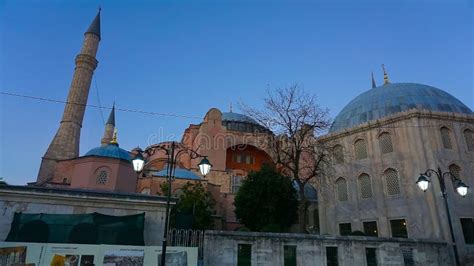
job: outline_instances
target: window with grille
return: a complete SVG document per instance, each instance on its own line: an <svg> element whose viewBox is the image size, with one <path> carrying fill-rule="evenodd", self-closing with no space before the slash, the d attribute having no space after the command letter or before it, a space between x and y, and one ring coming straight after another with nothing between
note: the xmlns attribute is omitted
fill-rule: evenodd
<svg viewBox="0 0 474 266"><path fill-rule="evenodd" d="M232 179L232 187L231 189L233 194L236 194L241 186L242 178L244 177L238 176L233 176Z"/></svg>
<svg viewBox="0 0 474 266"><path fill-rule="evenodd" d="M338 262L338 248L336 247L326 247L326 265L329 266L335 266L339 265Z"/></svg>
<svg viewBox="0 0 474 266"><path fill-rule="evenodd" d="M251 266L251 255L252 245L250 244L238 244L237 264L239 266Z"/></svg>
<svg viewBox="0 0 474 266"><path fill-rule="evenodd" d="M389 133L382 133L379 137L379 142L381 153L383 153L384 154L393 152L393 146L391 136Z"/></svg>
<svg viewBox="0 0 474 266"><path fill-rule="evenodd" d="M462 228L463 234L465 241L466 244L474 244L474 218L462 218L460 219Z"/></svg>
<svg viewBox="0 0 474 266"><path fill-rule="evenodd" d="M369 175L365 174L361 174L358 179L359 181L359 186L360 194L361 198L371 198L372 196L371 180Z"/></svg>
<svg viewBox="0 0 474 266"><path fill-rule="evenodd" d="M108 171L104 169L99 169L101 170L97 171L96 180L96 184L101 185L105 185L107 183L108 175Z"/></svg>
<svg viewBox="0 0 474 266"><path fill-rule="evenodd" d="M449 166L449 170L456 178L460 179L461 168L457 165L456 164L452 164Z"/></svg>
<svg viewBox="0 0 474 266"><path fill-rule="evenodd" d="M369 236L373 236L378 237L378 233L377 222L375 221L366 221L368 222L363 222L363 227L365 235Z"/></svg>
<svg viewBox="0 0 474 266"><path fill-rule="evenodd" d="M388 195L396 195L400 194L400 184L399 180L398 173L395 169L390 168L385 171L384 174L386 189Z"/></svg>
<svg viewBox="0 0 474 266"><path fill-rule="evenodd" d="M342 223L340 224L339 225L339 231L340 235L350 235L352 232L351 223Z"/></svg>
<svg viewBox="0 0 474 266"><path fill-rule="evenodd" d="M297 265L296 246L289 246L285 245L284 248L284 266L295 266Z"/></svg>
<svg viewBox="0 0 474 266"><path fill-rule="evenodd" d="M445 149L452 149L452 146L450 134L450 130L448 128L444 127L442 127L440 131L442 140L443 146Z"/></svg>
<svg viewBox="0 0 474 266"><path fill-rule="evenodd" d="M464 132L464 136L468 151L474 151L474 132L472 130L468 129L467 128Z"/></svg>
<svg viewBox="0 0 474 266"><path fill-rule="evenodd" d="M341 177L342 178L337 179L336 183L337 195L339 201L346 201L348 200L347 183L345 179Z"/></svg>
<svg viewBox="0 0 474 266"><path fill-rule="evenodd" d="M333 155L335 163L342 163L344 162L343 147L340 145L335 145L333 149Z"/></svg>
<svg viewBox="0 0 474 266"><path fill-rule="evenodd" d="M407 227L405 219L396 219L394 220L390 220L390 225L391 229L392 237L407 238L408 238Z"/></svg>
<svg viewBox="0 0 474 266"><path fill-rule="evenodd" d="M355 152L355 156L357 160L367 158L367 144L365 140L362 139L358 139L354 144Z"/></svg>
<svg viewBox="0 0 474 266"><path fill-rule="evenodd" d="M410 266L415 265L413 253L413 249L409 247L405 246L401 246L401 248L404 264L406 266Z"/></svg>

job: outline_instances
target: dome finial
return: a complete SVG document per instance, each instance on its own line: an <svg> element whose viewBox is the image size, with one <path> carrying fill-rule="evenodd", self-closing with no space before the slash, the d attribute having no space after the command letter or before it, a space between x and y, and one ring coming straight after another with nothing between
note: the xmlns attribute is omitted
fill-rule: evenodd
<svg viewBox="0 0 474 266"><path fill-rule="evenodd" d="M117 128L114 128L114 131L112 141L111 139L110 144L117 145L118 147L117 134Z"/></svg>
<svg viewBox="0 0 474 266"><path fill-rule="evenodd" d="M389 81L388 75L385 68L384 64L382 64L382 67L384 75L384 85L391 83Z"/></svg>
<svg viewBox="0 0 474 266"><path fill-rule="evenodd" d="M374 73L372 72L371 72L371 78L372 84L372 88L376 88L377 87L376 84L374 77Z"/></svg>

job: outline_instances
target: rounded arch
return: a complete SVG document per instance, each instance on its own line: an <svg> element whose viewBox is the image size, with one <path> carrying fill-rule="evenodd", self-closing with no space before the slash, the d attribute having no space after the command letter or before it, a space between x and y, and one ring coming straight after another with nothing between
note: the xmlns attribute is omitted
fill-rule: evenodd
<svg viewBox="0 0 474 266"><path fill-rule="evenodd" d="M226 169L229 170L240 169L248 172L251 171L256 171L260 170L263 165L269 165L273 168L275 165L272 159L268 153L252 145L246 144L237 145L231 146L226 149Z"/></svg>
<svg viewBox="0 0 474 266"><path fill-rule="evenodd" d="M448 168L452 175L453 174L456 178L461 179L461 172L462 168L457 164L455 163L451 163Z"/></svg>
<svg viewBox="0 0 474 266"><path fill-rule="evenodd" d="M474 131L470 128L464 128L463 131L463 136L466 146L466 147L468 151L474 151Z"/></svg>
<svg viewBox="0 0 474 266"><path fill-rule="evenodd" d="M344 177L340 177L336 179L335 183L336 189L336 193L338 201L348 201L348 195L347 182L345 178Z"/></svg>
<svg viewBox="0 0 474 266"><path fill-rule="evenodd" d="M442 143L444 148L447 149L453 149L452 140L451 134L452 130L448 127L444 125L442 126L441 126L439 130L440 132Z"/></svg>
<svg viewBox="0 0 474 266"><path fill-rule="evenodd" d="M383 176L386 194L390 196L394 195L398 195L401 194L400 180L399 177L398 170L394 168L388 168L386 169L385 169L382 176Z"/></svg>
<svg viewBox="0 0 474 266"><path fill-rule="evenodd" d="M393 152L393 147L392 138L390 133L386 131L384 131L378 135L378 139L379 143L380 151L382 154L385 154Z"/></svg>
<svg viewBox="0 0 474 266"><path fill-rule="evenodd" d="M366 173L362 173L358 176L357 181L358 179L359 194L362 199L369 198L371 198L373 195L372 188L372 184L370 175Z"/></svg>
<svg viewBox="0 0 474 266"><path fill-rule="evenodd" d="M367 142L366 140L362 138L359 138L355 140L353 144L354 148L354 151L356 160L363 159L368 157L368 153Z"/></svg>
<svg viewBox="0 0 474 266"><path fill-rule="evenodd" d="M342 145L340 144L335 144L332 149L333 154L333 158L336 164L343 163L344 163L344 149Z"/></svg>
<svg viewBox="0 0 474 266"><path fill-rule="evenodd" d="M22 242L47 243L49 239L49 226L44 221L38 220L34 220L24 224L20 229L17 237L17 241Z"/></svg>
<svg viewBox="0 0 474 266"><path fill-rule="evenodd" d="M69 242L69 243L82 244L95 244L97 243L98 231L95 225L91 223L81 223L74 226L71 231L68 238Z"/></svg>

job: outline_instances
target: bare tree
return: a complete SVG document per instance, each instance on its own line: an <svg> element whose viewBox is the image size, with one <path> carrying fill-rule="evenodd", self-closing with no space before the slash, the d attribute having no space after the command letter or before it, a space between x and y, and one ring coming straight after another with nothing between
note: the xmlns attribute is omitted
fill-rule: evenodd
<svg viewBox="0 0 474 266"><path fill-rule="evenodd" d="M278 170L283 174L288 176L294 180L298 186L298 193L300 201L298 208L299 232L306 232L306 221L308 202L305 193L305 185L312 180L317 184L323 173L324 166L329 160L327 149L317 138L319 134L326 132L330 124L328 117L328 110L321 109L317 103L315 95L307 93L294 84L294 86L273 91L268 91L267 96L264 100L264 105L262 109L252 108L245 104L241 104L242 110L248 115L262 124L267 126L274 134L270 142L271 149L277 165Z"/></svg>

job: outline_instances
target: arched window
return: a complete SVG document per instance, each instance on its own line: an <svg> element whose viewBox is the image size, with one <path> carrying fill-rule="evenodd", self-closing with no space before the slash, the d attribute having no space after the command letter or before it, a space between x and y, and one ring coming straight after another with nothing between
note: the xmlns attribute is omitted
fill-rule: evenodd
<svg viewBox="0 0 474 266"><path fill-rule="evenodd" d="M362 198L370 198L372 197L372 193L371 180L369 175L365 174L361 174L358 179L360 196Z"/></svg>
<svg viewBox="0 0 474 266"><path fill-rule="evenodd" d="M357 160L367 158L367 144L365 140L361 139L358 139L354 144L355 153L355 157Z"/></svg>
<svg viewBox="0 0 474 266"><path fill-rule="evenodd" d="M399 180L398 173L395 169L390 168L385 171L383 176L384 176L387 194L390 195L396 195L400 194L400 184Z"/></svg>
<svg viewBox="0 0 474 266"><path fill-rule="evenodd" d="M464 130L464 136L468 151L474 151L474 132L472 130L468 129Z"/></svg>
<svg viewBox="0 0 474 266"><path fill-rule="evenodd" d="M96 184L99 185L104 185L106 184L108 179L109 173L108 169L105 167L101 167L103 168L99 168L96 172Z"/></svg>
<svg viewBox="0 0 474 266"><path fill-rule="evenodd" d="M339 164L340 163L344 163L343 147L340 145L335 145L333 148L333 156L335 163Z"/></svg>
<svg viewBox="0 0 474 266"><path fill-rule="evenodd" d="M346 201L348 200L347 183L345 179L341 177L336 180L336 184L337 196L339 201Z"/></svg>
<svg viewBox="0 0 474 266"><path fill-rule="evenodd" d="M442 127L440 130L443 146L446 149L452 149L452 145L451 141L450 130L446 127Z"/></svg>
<svg viewBox="0 0 474 266"><path fill-rule="evenodd" d="M390 134L385 132L380 135L378 139L379 139L379 144L381 152L382 153L384 154L393 152L393 146L391 136Z"/></svg>
<svg viewBox="0 0 474 266"><path fill-rule="evenodd" d="M461 169L458 165L454 164L452 164L449 166L449 170L456 178L461 179Z"/></svg>

